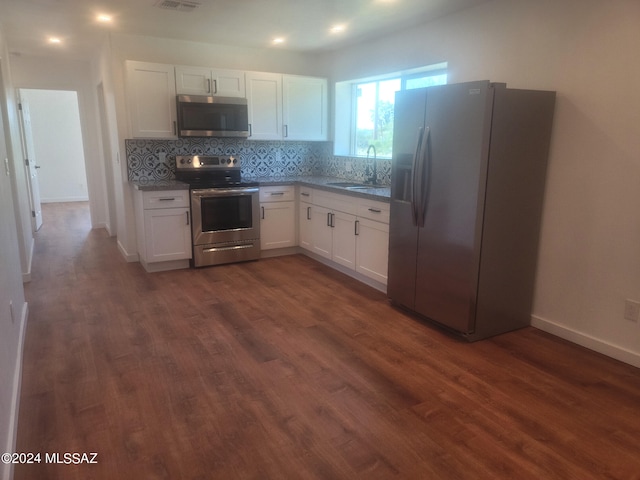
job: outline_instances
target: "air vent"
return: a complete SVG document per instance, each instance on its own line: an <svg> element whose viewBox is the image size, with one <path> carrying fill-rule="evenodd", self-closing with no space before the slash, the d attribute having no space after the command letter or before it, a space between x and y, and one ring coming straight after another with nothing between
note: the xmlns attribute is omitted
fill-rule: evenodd
<svg viewBox="0 0 640 480"><path fill-rule="evenodd" d="M194 1L190 1L164 0L160 0L153 4L157 7L164 9L176 11L189 12L195 10L201 3Z"/></svg>

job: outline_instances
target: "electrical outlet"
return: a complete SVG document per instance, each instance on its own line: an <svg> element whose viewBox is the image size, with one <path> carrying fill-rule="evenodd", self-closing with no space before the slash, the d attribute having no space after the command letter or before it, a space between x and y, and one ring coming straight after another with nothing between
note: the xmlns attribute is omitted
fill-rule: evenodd
<svg viewBox="0 0 640 480"><path fill-rule="evenodd" d="M640 315L640 302L628 299L627 298L625 302L624 319L637 323L639 319Z"/></svg>

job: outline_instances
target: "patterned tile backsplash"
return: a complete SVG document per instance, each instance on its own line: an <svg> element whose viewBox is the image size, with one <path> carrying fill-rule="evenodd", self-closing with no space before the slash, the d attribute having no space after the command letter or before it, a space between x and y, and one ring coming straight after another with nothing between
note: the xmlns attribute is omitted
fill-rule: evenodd
<svg viewBox="0 0 640 480"><path fill-rule="evenodd" d="M175 140L152 140L130 139L125 140L129 181L149 183L159 180L170 180L175 178L175 155L195 155L199 154L218 155L231 155L240 157L242 162L242 173L243 177L264 178L271 178L315 175L336 177L354 181L365 181L371 177L373 162L364 158L350 157L337 157L332 154L333 146L331 142L254 141L218 138L187 138ZM391 161L381 158L377 163L377 176L379 184L389 184Z"/></svg>

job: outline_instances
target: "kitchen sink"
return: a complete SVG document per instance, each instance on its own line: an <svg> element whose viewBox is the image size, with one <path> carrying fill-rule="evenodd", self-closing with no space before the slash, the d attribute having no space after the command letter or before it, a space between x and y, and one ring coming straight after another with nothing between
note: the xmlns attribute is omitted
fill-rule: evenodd
<svg viewBox="0 0 640 480"><path fill-rule="evenodd" d="M372 188L368 185L365 185L360 183L350 182L330 182L326 185L350 189L365 189Z"/></svg>

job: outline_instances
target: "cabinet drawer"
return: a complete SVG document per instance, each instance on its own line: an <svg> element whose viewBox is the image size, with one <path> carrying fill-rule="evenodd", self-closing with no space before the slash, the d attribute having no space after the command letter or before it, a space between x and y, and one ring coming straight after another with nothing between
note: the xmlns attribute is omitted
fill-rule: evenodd
<svg viewBox="0 0 640 480"><path fill-rule="evenodd" d="M175 208L182 207L189 207L189 190L167 190L163 191L149 191L143 192L143 209Z"/></svg>
<svg viewBox="0 0 640 480"><path fill-rule="evenodd" d="M305 186L300 186L299 189L299 196L298 194L299 201L306 203L312 203L313 197L313 189Z"/></svg>
<svg viewBox="0 0 640 480"><path fill-rule="evenodd" d="M319 190L315 190L313 194L313 204L321 206L333 210L339 211L355 215L357 212L357 199L351 196L327 192Z"/></svg>
<svg viewBox="0 0 640 480"><path fill-rule="evenodd" d="M261 203L264 202L270 202L295 201L295 190L294 186L268 186L266 187L260 187L259 198Z"/></svg>
<svg viewBox="0 0 640 480"><path fill-rule="evenodd" d="M390 205L384 202L380 202L372 200L361 199L358 204L358 211L357 213L358 217L374 220L389 224L389 219Z"/></svg>

